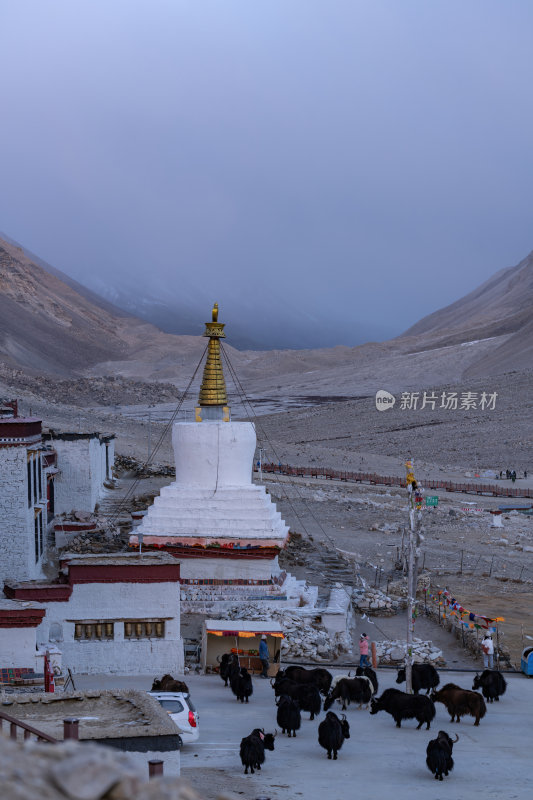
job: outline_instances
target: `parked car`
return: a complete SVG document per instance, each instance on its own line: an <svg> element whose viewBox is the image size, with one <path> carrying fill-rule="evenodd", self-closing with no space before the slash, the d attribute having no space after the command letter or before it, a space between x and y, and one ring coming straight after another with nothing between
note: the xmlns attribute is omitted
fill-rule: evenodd
<svg viewBox="0 0 533 800"><path fill-rule="evenodd" d="M199 715L188 693L180 692L149 692L150 696L155 698L167 712L178 728L184 744L196 741L199 737Z"/></svg>

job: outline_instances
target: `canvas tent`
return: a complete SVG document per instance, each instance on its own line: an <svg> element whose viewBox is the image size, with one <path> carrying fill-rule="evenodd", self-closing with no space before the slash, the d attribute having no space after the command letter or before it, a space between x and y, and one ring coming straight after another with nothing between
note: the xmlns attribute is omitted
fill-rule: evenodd
<svg viewBox="0 0 533 800"><path fill-rule="evenodd" d="M269 675L275 675L279 668L281 645L284 635L280 624L266 621L206 619L203 625L202 650L202 665L204 672L218 667L217 658L230 651L236 652L239 656L239 663L253 673L258 674L262 668L258 655L260 641L262 634L266 635L270 662Z"/></svg>

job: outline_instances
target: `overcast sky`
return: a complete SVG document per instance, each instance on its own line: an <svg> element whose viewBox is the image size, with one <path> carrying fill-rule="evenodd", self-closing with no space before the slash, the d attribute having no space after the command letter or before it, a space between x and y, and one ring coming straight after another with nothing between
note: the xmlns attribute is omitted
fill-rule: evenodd
<svg viewBox="0 0 533 800"><path fill-rule="evenodd" d="M261 306L273 319L296 306L324 332L324 343L350 343L397 334L428 313L462 296L505 266L514 265L533 249L532 203L533 169L533 2L527 0L191 0L0 0L0 229L61 270L86 283L129 284L169 300L205 296L231 308Z"/></svg>

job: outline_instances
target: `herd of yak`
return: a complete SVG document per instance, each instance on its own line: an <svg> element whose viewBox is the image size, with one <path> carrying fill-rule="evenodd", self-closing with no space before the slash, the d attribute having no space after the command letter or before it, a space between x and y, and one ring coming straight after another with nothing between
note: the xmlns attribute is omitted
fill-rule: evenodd
<svg viewBox="0 0 533 800"><path fill-rule="evenodd" d="M399 729L403 720L417 719L419 730L424 723L428 731L436 713L434 702L440 702L445 706L453 723L470 714L476 727L486 712L485 700L489 703L499 700L506 690L506 681L499 671L487 669L475 676L472 690L463 689L452 682L437 690L440 680L436 669L430 664L413 664L412 677L413 695L394 688L387 689L378 697L378 681L375 671L369 667L358 667L354 677L350 673L334 677L324 668L306 669L299 666L291 666L279 671L271 683L274 690L277 713L277 722L282 732L293 738L301 726L301 712L309 712L311 721L321 712L322 702L326 717L318 726L318 742L327 752L328 759L336 759L344 740L350 737L349 724L344 713L340 718L330 709L336 700L342 704L343 712L351 702L369 708L372 715L384 711L390 714ZM240 742L240 757L246 774L260 768L265 759L265 750L274 750L274 740L277 733L265 733L263 729L256 728ZM237 654L225 654L219 660L221 677L240 702L248 702L253 692L252 679L246 668L240 667ZM453 768L452 750L459 737L453 739L444 731L439 731L437 738L429 742L426 753L426 764L437 780L442 780ZM406 679L405 668L398 670L396 683L401 685Z"/></svg>

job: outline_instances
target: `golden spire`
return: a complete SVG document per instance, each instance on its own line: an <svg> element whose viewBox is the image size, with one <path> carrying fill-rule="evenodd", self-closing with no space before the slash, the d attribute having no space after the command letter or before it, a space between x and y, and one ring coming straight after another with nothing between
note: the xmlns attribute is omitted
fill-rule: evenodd
<svg viewBox="0 0 533 800"><path fill-rule="evenodd" d="M196 414L196 420L209 419L229 420L229 410L227 406L227 396L220 351L220 339L225 338L224 325L218 322L218 304L215 302L212 312L212 321L207 323L205 331L203 335L209 338L207 359L204 368L201 388L199 395L199 407ZM206 413L205 409L210 409L213 413Z"/></svg>

